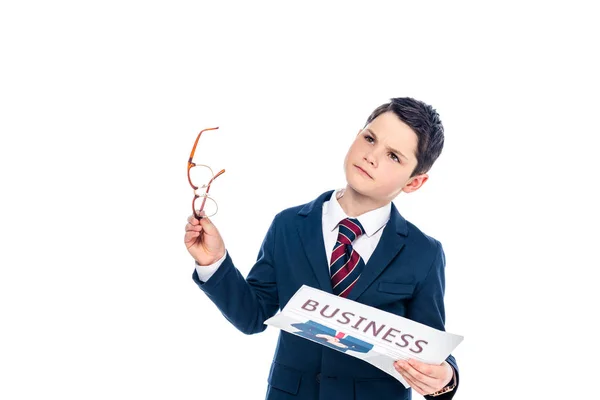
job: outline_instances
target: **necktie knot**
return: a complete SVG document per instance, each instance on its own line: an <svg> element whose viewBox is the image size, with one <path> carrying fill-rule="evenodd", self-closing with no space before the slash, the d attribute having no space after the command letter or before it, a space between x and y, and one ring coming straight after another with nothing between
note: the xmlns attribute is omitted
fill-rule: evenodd
<svg viewBox="0 0 600 400"><path fill-rule="evenodd" d="M360 223L357 218L347 218L340 221L339 226L338 241L346 245L351 245L354 240L355 240L364 233L364 229Z"/></svg>

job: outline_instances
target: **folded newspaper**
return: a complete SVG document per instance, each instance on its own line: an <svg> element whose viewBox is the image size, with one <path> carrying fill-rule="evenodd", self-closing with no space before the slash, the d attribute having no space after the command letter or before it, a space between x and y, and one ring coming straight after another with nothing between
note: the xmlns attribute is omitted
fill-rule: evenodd
<svg viewBox="0 0 600 400"><path fill-rule="evenodd" d="M408 388L410 386L395 369L392 364L397 360L412 358L430 364L441 364L463 339L461 336L441 331L403 317L310 287L303 285L279 313L265 321L266 324L363 360L371 364L392 376Z"/></svg>

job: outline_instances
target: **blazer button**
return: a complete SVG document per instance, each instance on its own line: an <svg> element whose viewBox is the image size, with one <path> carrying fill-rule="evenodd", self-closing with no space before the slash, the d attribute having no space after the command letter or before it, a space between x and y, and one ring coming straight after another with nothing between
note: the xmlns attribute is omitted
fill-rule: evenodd
<svg viewBox="0 0 600 400"><path fill-rule="evenodd" d="M317 383L320 383L321 379L321 373L319 373L316 375L316 379Z"/></svg>

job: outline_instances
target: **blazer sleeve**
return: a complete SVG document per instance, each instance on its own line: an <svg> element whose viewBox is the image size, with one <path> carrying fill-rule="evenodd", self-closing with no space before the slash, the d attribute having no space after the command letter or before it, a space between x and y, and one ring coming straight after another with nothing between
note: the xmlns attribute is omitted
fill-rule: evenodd
<svg viewBox="0 0 600 400"><path fill-rule="evenodd" d="M424 324L439 330L445 331L445 311L444 304L445 282L445 255L441 243L436 240L435 255L434 259L424 280L416 287L414 297L409 304L407 310L407 318ZM454 370L457 384L456 388L450 392L436 397L425 396L426 399L448 400L452 398L458 389L459 375L458 367L455 358L450 354L446 360Z"/></svg>
<svg viewBox="0 0 600 400"><path fill-rule="evenodd" d="M200 288L218 308L228 321L245 334L254 334L264 331L267 326L264 321L274 315L279 307L279 302L276 284L276 274L274 262L274 251L277 233L276 223L277 217L275 217L269 228L260 248L256 262L245 279L235 266L228 251L223 263L209 280L205 282L200 280L195 269L192 278Z"/></svg>

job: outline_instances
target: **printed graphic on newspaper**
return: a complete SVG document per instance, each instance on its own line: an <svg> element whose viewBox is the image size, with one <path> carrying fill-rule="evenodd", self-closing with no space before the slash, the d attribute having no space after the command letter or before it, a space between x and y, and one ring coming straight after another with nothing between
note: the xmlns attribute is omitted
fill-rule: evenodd
<svg viewBox="0 0 600 400"><path fill-rule="evenodd" d="M394 360L413 358L426 363L439 364L460 344L464 337L435 329L408 319L341 297L303 285L294 295L281 312L264 322L269 325L363 360L371 364L392 376L408 388L408 384L393 367Z"/></svg>

